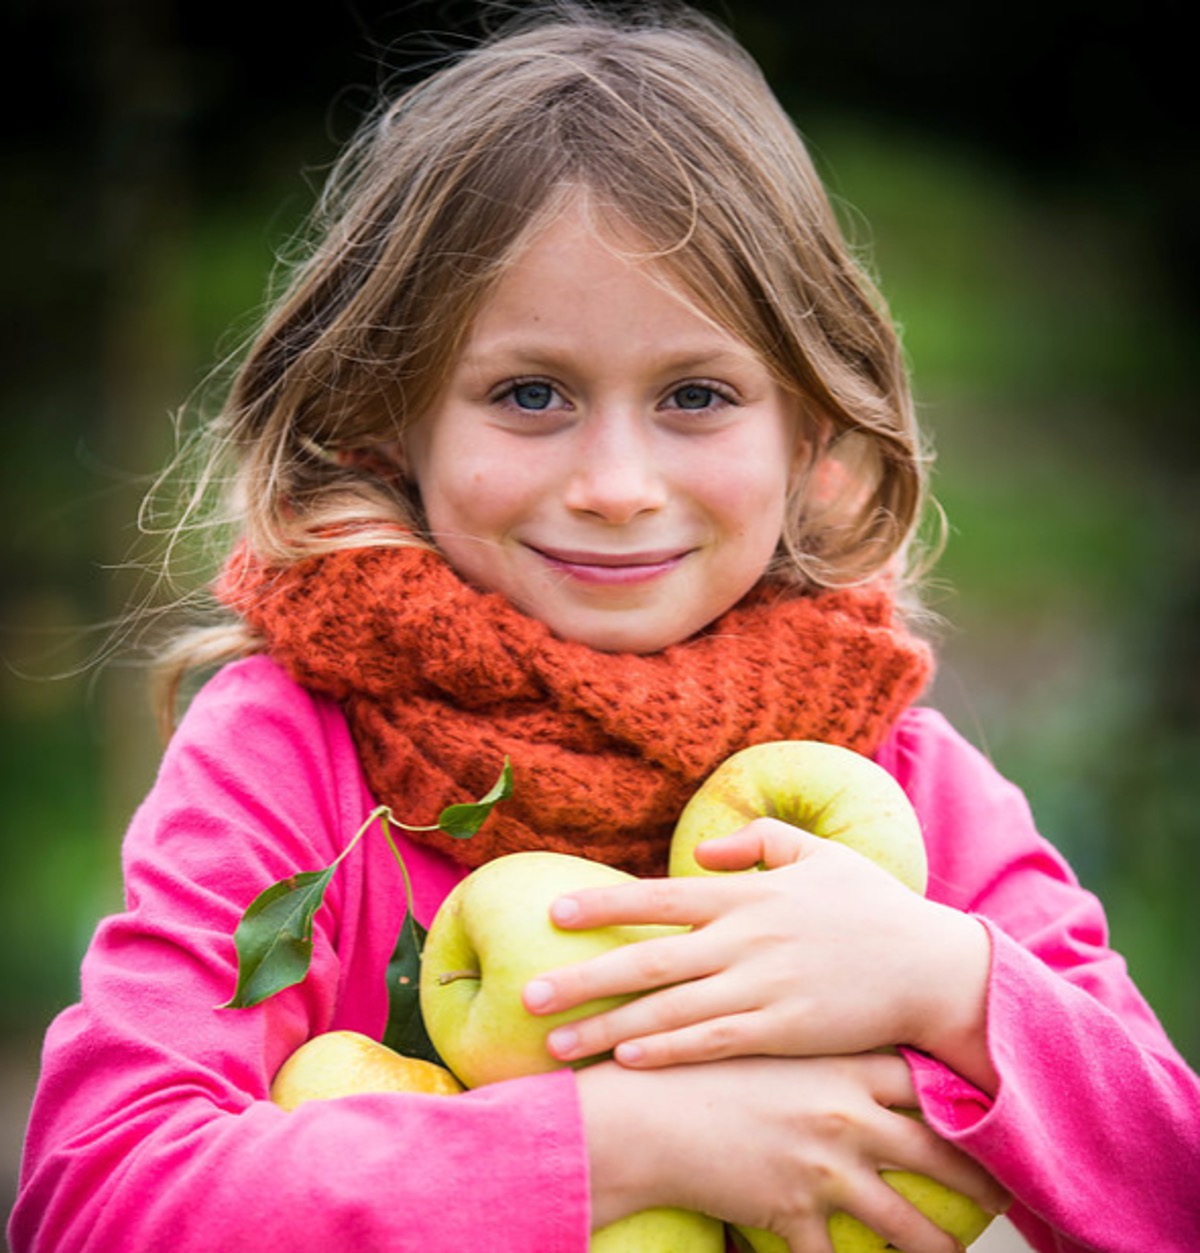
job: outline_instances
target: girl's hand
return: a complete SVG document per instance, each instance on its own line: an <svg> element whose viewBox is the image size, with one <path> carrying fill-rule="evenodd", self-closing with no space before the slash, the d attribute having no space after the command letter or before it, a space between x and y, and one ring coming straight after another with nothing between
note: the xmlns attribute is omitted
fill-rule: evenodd
<svg viewBox="0 0 1200 1253"><path fill-rule="evenodd" d="M905 1062L894 1056L868 1055L836 1058L744 1058L648 1072L630 1071L607 1061L580 1071L577 1075L589 1152L593 1226L597 1228L635 1211L657 1205L675 1205L705 1212L730 1222L772 1230L806 1253L829 1253L828 1216L840 1209L852 1214L906 1253L950 1253L959 1246L883 1181L878 1172L887 1166L918 1171L974 1198L992 1213L1001 1211L1008 1199L982 1168L917 1121L895 1111L917 1103Z"/></svg>
<svg viewBox="0 0 1200 1253"><path fill-rule="evenodd" d="M556 901L550 913L556 925L574 930L613 924L671 923L689 925L689 933L639 942L535 979L525 989L525 1006L533 1013L556 1012L605 995L649 992L635 1001L551 1032L547 1045L564 1062L615 1049L616 1060L629 1067L653 1067L750 1055L797 1056L852 1054L905 1043L935 1055L985 1090L994 1091L996 1080L985 1047L984 1024L990 944L980 921L920 897L857 852L777 821L761 818L734 835L700 845L696 856L709 869L737 870L765 864L766 873L650 880L569 894Z"/></svg>

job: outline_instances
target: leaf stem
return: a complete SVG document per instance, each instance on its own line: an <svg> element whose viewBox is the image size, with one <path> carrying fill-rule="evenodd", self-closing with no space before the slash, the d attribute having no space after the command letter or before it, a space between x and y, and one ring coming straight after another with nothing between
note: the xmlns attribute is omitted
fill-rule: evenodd
<svg viewBox="0 0 1200 1253"><path fill-rule="evenodd" d="M333 861L327 869L332 870L343 860L362 838L373 823L378 819L387 832L387 819L392 816L389 806L379 805L371 812L355 834Z"/></svg>
<svg viewBox="0 0 1200 1253"><path fill-rule="evenodd" d="M415 917L414 896L410 876L403 858L391 832L389 823L397 821L387 807L380 807L382 812L376 811L379 815L380 823L386 840L398 865L404 881L405 891L406 911L408 916ZM407 827L402 823L396 824L407 830L424 830L437 828L419 828Z"/></svg>
<svg viewBox="0 0 1200 1253"><path fill-rule="evenodd" d="M512 774L510 759L506 755L501 774L489 792L477 802L446 806L433 826L413 826L399 821L387 804L375 807L345 846L324 870L299 872L269 886L247 906L233 934L237 958L237 987L224 1008L247 1008L304 979L310 970L314 932L313 921L336 869L362 839L373 823L379 821L404 880L406 909L401 934L388 969L389 987L415 987L425 931L415 919L413 886L409 873L391 830L391 823L409 832L441 831L457 840L473 837L498 802L511 796ZM402 1030L406 1037L425 1037L417 1010L390 997L388 1039ZM418 1038L416 1046L436 1055L432 1047ZM416 1023L415 1035L403 1023Z"/></svg>

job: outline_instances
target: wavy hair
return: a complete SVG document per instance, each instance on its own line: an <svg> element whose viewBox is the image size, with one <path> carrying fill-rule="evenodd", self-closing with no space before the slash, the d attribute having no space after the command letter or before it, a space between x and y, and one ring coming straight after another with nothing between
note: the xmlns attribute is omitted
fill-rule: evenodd
<svg viewBox="0 0 1200 1253"><path fill-rule="evenodd" d="M816 450L794 493L771 576L810 588L866 581L883 573L905 587L925 491L925 462L898 337L882 299L849 247L802 139L750 56L718 24L690 10L637 5L630 15L563 2L533 9L377 109L335 166L310 222L309 245L243 356L221 410L204 433L204 457L191 513L214 486L223 489L222 519L261 557L280 564L344 544L425 542L416 490L371 451L398 439L436 400L482 301L526 239L554 216L567 192L585 192L593 212L631 234L708 316L755 350L778 381L801 400ZM238 624L185 633L162 660L169 701L187 668L255 650L257 642Z"/></svg>

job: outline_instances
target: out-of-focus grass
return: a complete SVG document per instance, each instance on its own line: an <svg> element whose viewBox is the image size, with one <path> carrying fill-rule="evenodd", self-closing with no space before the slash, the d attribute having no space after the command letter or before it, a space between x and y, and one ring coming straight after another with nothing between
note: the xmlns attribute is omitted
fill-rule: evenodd
<svg viewBox="0 0 1200 1253"><path fill-rule="evenodd" d="M949 620L934 699L1029 795L1042 830L1068 854L1080 877L1105 900L1116 945L1178 1044L1193 1061L1200 1059L1200 1001L1191 975L1200 959L1200 821L1200 579L1200 472L1195 453L1173 439L1187 394L1183 319L1164 299L1160 261L1127 221L1078 190L1042 194L995 167L896 133L835 124L818 132L818 146L873 251L892 311L903 327L920 406L938 454L934 486L951 528L930 600Z"/></svg>
<svg viewBox="0 0 1200 1253"><path fill-rule="evenodd" d="M5 834L0 850L3 879L4 942L0 950L0 980L5 990L0 1002L0 1033L21 1034L77 995L79 963L96 917L117 904L119 889L116 839L105 828L98 743L85 710L74 709L51 717L28 717L20 724L6 715L0 728L5 802Z"/></svg>

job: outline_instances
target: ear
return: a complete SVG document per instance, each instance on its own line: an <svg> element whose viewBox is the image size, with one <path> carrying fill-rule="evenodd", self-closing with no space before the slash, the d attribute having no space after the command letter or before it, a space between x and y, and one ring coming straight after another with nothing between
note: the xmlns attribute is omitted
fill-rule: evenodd
<svg viewBox="0 0 1200 1253"><path fill-rule="evenodd" d="M797 403L796 431L789 471L789 489L794 491L808 480L826 452L833 437L834 430L832 422L810 402L800 399Z"/></svg>
<svg viewBox="0 0 1200 1253"><path fill-rule="evenodd" d="M402 441L396 440L342 451L337 456L342 465L369 473L390 482L401 481L409 477L408 459Z"/></svg>
<svg viewBox="0 0 1200 1253"><path fill-rule="evenodd" d="M377 445L373 451L376 456L392 468L392 475L404 478L409 477L410 471L408 456L404 442L398 439Z"/></svg>

